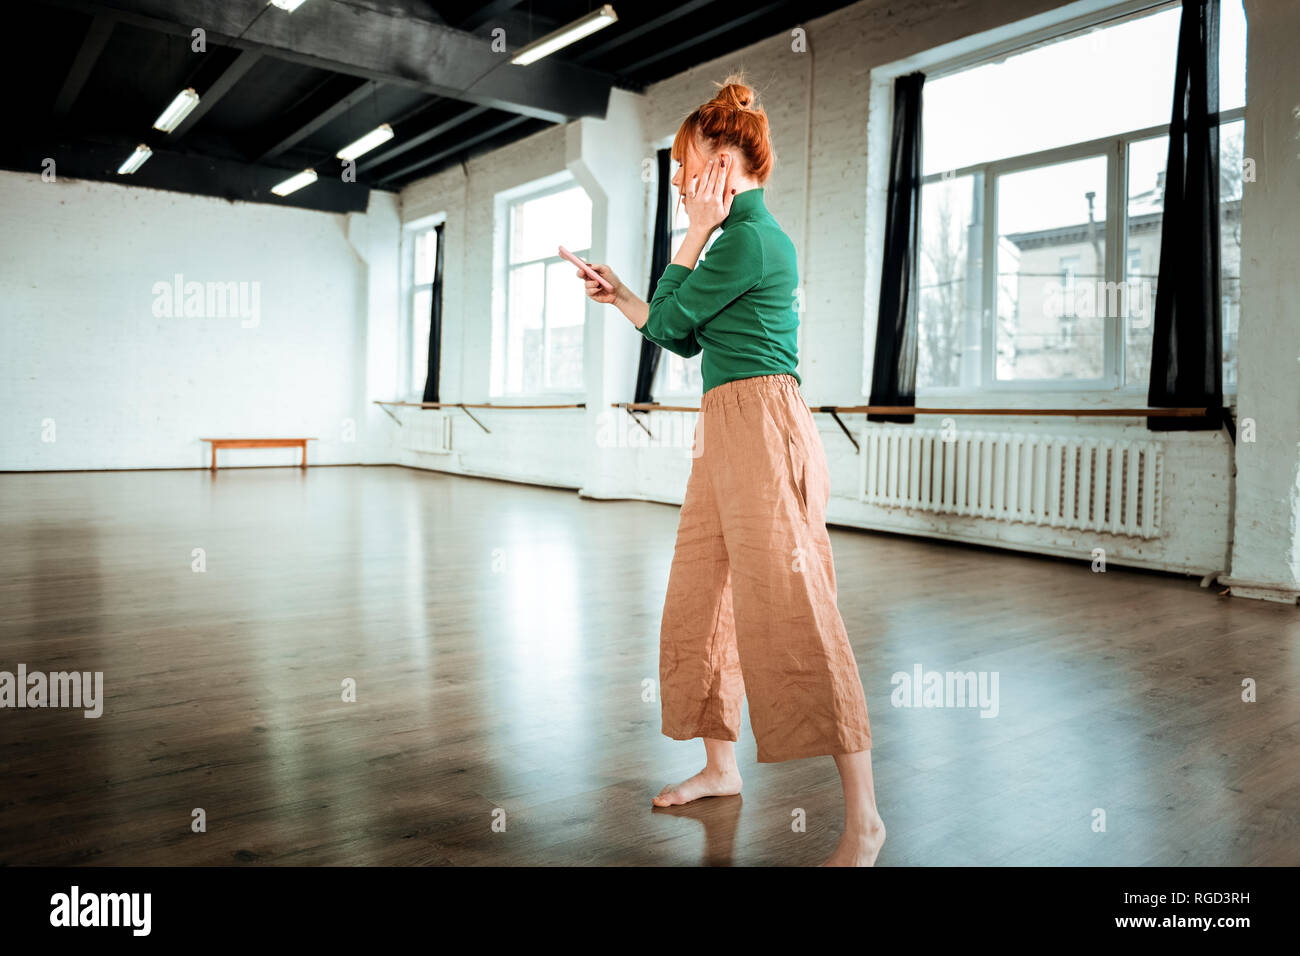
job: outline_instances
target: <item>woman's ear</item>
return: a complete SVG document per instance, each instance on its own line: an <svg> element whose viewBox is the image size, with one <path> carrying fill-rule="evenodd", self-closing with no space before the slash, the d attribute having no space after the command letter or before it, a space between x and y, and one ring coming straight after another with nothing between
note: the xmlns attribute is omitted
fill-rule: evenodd
<svg viewBox="0 0 1300 956"><path fill-rule="evenodd" d="M741 158L732 150L725 151L726 161L725 168L729 171L732 182L744 175L744 167Z"/></svg>

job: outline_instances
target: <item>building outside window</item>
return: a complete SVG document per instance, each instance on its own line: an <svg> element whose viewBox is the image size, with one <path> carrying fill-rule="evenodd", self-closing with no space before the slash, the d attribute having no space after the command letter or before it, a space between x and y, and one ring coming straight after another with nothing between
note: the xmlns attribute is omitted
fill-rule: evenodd
<svg viewBox="0 0 1300 956"><path fill-rule="evenodd" d="M918 274L919 390L925 392L1018 388L1091 389L1147 388L1171 105L1180 8L1173 4L1036 44L1017 53L953 70L936 69L923 88L923 176ZM1220 130L1224 385L1235 389L1236 335L1239 308L1240 220L1245 98L1245 19L1240 3L1224 0L1220 39Z"/></svg>

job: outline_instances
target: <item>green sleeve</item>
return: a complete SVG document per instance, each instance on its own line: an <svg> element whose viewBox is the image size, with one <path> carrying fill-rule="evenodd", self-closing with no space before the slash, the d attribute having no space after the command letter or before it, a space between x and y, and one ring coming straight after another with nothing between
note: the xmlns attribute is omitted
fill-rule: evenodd
<svg viewBox="0 0 1300 956"><path fill-rule="evenodd" d="M679 354L683 353L665 343L685 343L694 350L691 355L700 350L695 333L742 295L757 285L763 274L763 250L760 238L749 223L741 223L730 229L725 229L693 271L673 262L667 266L650 303L647 321L641 331L652 340Z"/></svg>
<svg viewBox="0 0 1300 956"><path fill-rule="evenodd" d="M643 336L665 349L685 358L689 358L701 352L702 348L693 330L684 336L676 339L657 336L650 333L649 328L649 321L641 330Z"/></svg>

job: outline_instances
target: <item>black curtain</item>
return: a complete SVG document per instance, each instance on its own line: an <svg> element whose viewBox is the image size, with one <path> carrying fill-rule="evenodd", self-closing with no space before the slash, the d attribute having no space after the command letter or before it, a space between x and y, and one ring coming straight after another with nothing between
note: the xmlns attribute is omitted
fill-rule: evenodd
<svg viewBox="0 0 1300 956"><path fill-rule="evenodd" d="M1218 117L1219 0L1184 0L1177 54L1173 109L1171 118L1148 401L1150 407L1208 407L1205 418L1147 418L1150 430L1215 430L1223 424Z"/></svg>
<svg viewBox="0 0 1300 956"><path fill-rule="evenodd" d="M919 224L921 176L921 103L924 74L917 72L895 79L891 157L877 328L870 399L870 405L914 406L918 353L917 306L915 285ZM869 421L914 423L914 415L868 415Z"/></svg>
<svg viewBox="0 0 1300 956"><path fill-rule="evenodd" d="M435 226L436 242L436 255L431 298L432 302L431 307L427 375L422 402L440 402L439 386L443 275L444 267L444 222Z"/></svg>
<svg viewBox="0 0 1300 956"><path fill-rule="evenodd" d="M664 148L657 151L658 175L658 191L651 264L649 289L646 299L647 303L652 299L657 285L671 259L672 224L671 173L671 148ZM642 336L634 400L635 404L653 402L652 388L662 352L661 347Z"/></svg>

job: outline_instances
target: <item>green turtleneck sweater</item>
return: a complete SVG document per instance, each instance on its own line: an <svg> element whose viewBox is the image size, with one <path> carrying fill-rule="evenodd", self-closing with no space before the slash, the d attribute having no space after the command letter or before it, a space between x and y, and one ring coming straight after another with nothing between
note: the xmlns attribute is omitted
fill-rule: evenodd
<svg viewBox="0 0 1300 956"><path fill-rule="evenodd" d="M801 382L797 372L797 334L796 291L799 284L795 246L765 206L762 187L737 193L721 226L723 231L694 269L670 262L656 286L642 335L669 351L687 358L702 352L703 391L734 380L769 374L789 373Z"/></svg>

